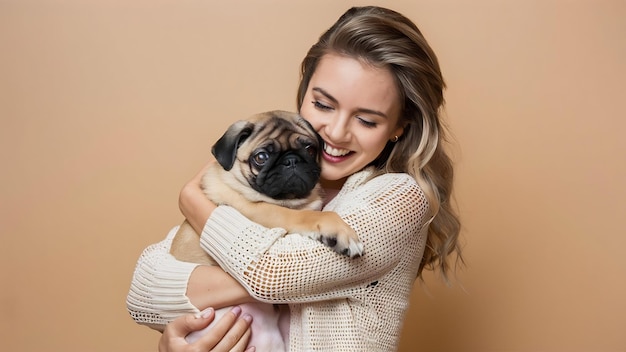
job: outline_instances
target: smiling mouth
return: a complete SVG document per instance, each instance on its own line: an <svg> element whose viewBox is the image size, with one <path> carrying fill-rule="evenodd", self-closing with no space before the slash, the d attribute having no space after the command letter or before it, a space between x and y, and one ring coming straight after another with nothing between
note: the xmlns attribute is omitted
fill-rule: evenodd
<svg viewBox="0 0 626 352"><path fill-rule="evenodd" d="M351 151L350 150L337 148L327 145L329 144L324 143L324 152L328 155L334 157L343 157L351 153Z"/></svg>

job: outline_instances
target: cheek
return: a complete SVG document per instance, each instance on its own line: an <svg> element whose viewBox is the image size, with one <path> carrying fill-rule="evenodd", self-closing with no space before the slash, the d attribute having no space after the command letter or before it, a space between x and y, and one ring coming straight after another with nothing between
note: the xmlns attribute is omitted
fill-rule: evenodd
<svg viewBox="0 0 626 352"><path fill-rule="evenodd" d="M377 156L382 152L386 145L388 141L387 135L383 133L376 133L369 136L369 138L365 137L365 134L362 135L366 138L362 138L363 144L363 148L368 150L370 154Z"/></svg>
<svg viewBox="0 0 626 352"><path fill-rule="evenodd" d="M299 113L303 118L309 122L315 131L319 132L320 126L321 125L319 119L316 118L316 113L314 109L313 109L308 105L303 105L300 110Z"/></svg>

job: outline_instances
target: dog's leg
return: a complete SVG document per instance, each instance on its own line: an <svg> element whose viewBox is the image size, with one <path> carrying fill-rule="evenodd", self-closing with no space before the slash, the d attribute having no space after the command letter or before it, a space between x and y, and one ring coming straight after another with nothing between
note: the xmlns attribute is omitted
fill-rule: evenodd
<svg viewBox="0 0 626 352"><path fill-rule="evenodd" d="M306 235L323 243L338 253L352 258L362 256L364 252L362 244L354 230L341 219L338 214L331 212L307 210L295 210L264 202L251 202L235 192L231 192L227 203L234 207L249 219L266 227L277 227L284 228L289 232Z"/></svg>

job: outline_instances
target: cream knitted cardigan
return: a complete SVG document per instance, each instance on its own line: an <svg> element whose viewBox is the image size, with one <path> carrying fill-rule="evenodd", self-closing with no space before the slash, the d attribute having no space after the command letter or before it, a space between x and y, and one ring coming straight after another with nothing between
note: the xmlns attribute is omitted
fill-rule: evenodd
<svg viewBox="0 0 626 352"><path fill-rule="evenodd" d="M350 259L335 253L318 242L297 234L286 234L282 228L268 229L250 221L230 206L220 206L214 210L203 231L201 242L204 249L219 262L220 266L240 282L256 300L271 303L287 303L290 309L290 351L396 351L404 316L426 242L426 227L422 228L428 207L425 195L413 178L406 174L386 174L367 180L372 170L366 170L350 176L338 195L324 207L324 211L335 211L357 232L364 244L365 255L356 259ZM136 266L127 300L128 311L138 323L158 328L182 314L197 311L185 295L188 278L196 265L177 261L168 253L176 227L165 240L149 247L143 252Z"/></svg>

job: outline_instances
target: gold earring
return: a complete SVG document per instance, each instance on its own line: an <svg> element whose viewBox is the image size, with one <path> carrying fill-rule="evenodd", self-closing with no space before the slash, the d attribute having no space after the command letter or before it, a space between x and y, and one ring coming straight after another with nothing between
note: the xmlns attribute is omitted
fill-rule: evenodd
<svg viewBox="0 0 626 352"><path fill-rule="evenodd" d="M396 142L399 140L399 136L395 135L397 136L394 136L391 140L391 142L395 143Z"/></svg>

